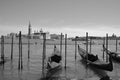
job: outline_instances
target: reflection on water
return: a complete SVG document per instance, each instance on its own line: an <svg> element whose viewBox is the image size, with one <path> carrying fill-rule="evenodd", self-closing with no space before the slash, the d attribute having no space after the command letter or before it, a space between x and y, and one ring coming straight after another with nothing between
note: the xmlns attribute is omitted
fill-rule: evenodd
<svg viewBox="0 0 120 80"><path fill-rule="evenodd" d="M27 45L23 45L23 68L22 70L18 70L18 45L14 45L13 60L12 62L10 59L10 46L12 45L5 45L5 56L8 57L8 61L3 65L0 65L0 80L47 80L45 79L41 79L42 73L42 45L37 42L37 46L36 43L34 46L34 44L29 47L31 47L30 54L30 58L28 61L27 54ZM99 70L97 70L93 68L89 67L90 68L86 70L85 65L81 62L81 58L78 53L77 55L77 59L75 63L75 61L74 55L75 57L74 45L68 45L67 48L67 67L65 71L64 64L64 62L65 60L63 56L62 64L63 68L53 74L48 78L46 79L51 80L101 80L99 79L105 76L105 75L108 76L114 80L119 80L120 78L120 64L118 63L113 63L114 67L114 70L111 72L107 72ZM102 46L100 45L94 45L93 44L92 49L93 54L98 54L99 58L102 59L102 50L101 52ZM47 57L52 53L54 45L47 45L46 48ZM115 45L111 46L108 47L111 47L109 48L114 50ZM64 57L64 46L63 44L63 49L62 54ZM84 48L86 46L84 45L79 45ZM59 48L60 48L58 44L57 46ZM120 47L118 48L119 49L120 49Z"/></svg>
<svg viewBox="0 0 120 80"><path fill-rule="evenodd" d="M88 65L87 68L87 70L88 68L90 72L90 70L93 71L98 77L102 78L106 76L108 76L106 71L99 69L97 69L93 67ZM85 67L86 67L86 63L82 60L80 60L81 62L84 66Z"/></svg>

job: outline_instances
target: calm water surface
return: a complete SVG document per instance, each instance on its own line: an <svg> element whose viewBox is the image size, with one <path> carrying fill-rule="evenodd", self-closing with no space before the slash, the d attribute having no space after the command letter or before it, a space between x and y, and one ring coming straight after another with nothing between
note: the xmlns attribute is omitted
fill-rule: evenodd
<svg viewBox="0 0 120 80"><path fill-rule="evenodd" d="M18 44L14 44L13 60L11 62L10 58L11 50L11 46L10 44L6 44L5 47L5 57L7 57L7 61L4 65L0 65L0 80L40 80L42 75L42 41L36 40L31 40L31 44L32 43L30 47L30 58L28 61L27 55L28 51L28 47L25 43L23 46L23 70L18 70L18 59L19 53ZM69 44L71 44L67 46L67 68L65 71L64 66L64 57L65 49L64 51L64 46L63 44L62 50L62 54L63 58L62 63L63 68L54 74L52 79L49 80L98 80L105 75L107 75L113 80L120 80L120 63L113 63L114 67L114 70L111 72L98 70L91 68L86 68L84 64L81 60L81 58L77 52L77 59L75 62L75 49L74 42L68 41ZM99 41L95 41L96 44L94 45L92 45L92 53L94 54L98 54L99 57L102 61L102 42L100 39ZM46 53L47 57L51 54L53 50L54 44L58 44L58 43L59 41L54 42L52 41L48 41L47 44L50 44L46 46ZM109 41L109 49L113 51L115 51L115 41ZM85 45L80 42L77 43L80 44L81 47L85 49ZM120 52L120 45L118 45L118 52ZM7 40L5 41L10 43L10 40ZM27 42L27 40L23 40L23 42ZM19 41L17 40L14 42L16 43ZM56 46L59 48L60 48L59 45ZM38 44L35 44L36 43Z"/></svg>

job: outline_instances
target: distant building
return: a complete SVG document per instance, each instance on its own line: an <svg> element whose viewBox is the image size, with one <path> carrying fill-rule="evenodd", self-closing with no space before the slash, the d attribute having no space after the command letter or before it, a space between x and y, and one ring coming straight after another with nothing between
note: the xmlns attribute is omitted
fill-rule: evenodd
<svg viewBox="0 0 120 80"><path fill-rule="evenodd" d="M28 31L28 36L26 36L30 39L31 39L31 35L32 31L31 28L31 24L29 20Z"/></svg>
<svg viewBox="0 0 120 80"><path fill-rule="evenodd" d="M41 27L41 29L38 33L38 31L34 31L34 32L35 33L31 34L31 38L36 39L43 39L43 35L41 34L46 33L46 39L50 39L50 35L49 32L44 32L42 29Z"/></svg>
<svg viewBox="0 0 120 80"><path fill-rule="evenodd" d="M40 31L34 31L34 33L32 33L32 28L30 27L32 27L30 22L29 21L28 32L28 37L31 39L43 39L43 37L42 33L46 33L46 39L50 39L50 35L49 32L44 32L42 29L42 27Z"/></svg>
<svg viewBox="0 0 120 80"><path fill-rule="evenodd" d="M9 33L11 34L7 34L6 38L12 38L13 35L13 38L16 38L17 34L18 33Z"/></svg>
<svg viewBox="0 0 120 80"><path fill-rule="evenodd" d="M113 33L111 37L114 38L118 37Z"/></svg>
<svg viewBox="0 0 120 80"><path fill-rule="evenodd" d="M61 37L61 35L56 34L52 34L50 35L51 39L60 39ZM64 35L62 35L62 39L64 39Z"/></svg>
<svg viewBox="0 0 120 80"><path fill-rule="evenodd" d="M34 39L43 39L43 33L46 33L46 39L60 39L61 37L61 35L55 34L51 34L48 32L43 31L41 27L40 31L37 30L32 33L32 27L30 21L29 22L28 29L28 33L20 35L23 37L21 38L24 38L29 39L27 38ZM6 38L11 38L13 36L15 38L19 38L19 33L9 33L11 34L7 34L7 36L4 37ZM64 35L62 35L62 38L64 38Z"/></svg>

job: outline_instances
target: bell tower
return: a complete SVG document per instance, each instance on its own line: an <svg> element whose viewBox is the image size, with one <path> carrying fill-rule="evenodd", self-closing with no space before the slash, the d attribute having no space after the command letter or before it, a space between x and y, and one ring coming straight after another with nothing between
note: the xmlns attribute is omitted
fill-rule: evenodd
<svg viewBox="0 0 120 80"><path fill-rule="evenodd" d="M31 35L31 24L29 20L28 32L28 35Z"/></svg>

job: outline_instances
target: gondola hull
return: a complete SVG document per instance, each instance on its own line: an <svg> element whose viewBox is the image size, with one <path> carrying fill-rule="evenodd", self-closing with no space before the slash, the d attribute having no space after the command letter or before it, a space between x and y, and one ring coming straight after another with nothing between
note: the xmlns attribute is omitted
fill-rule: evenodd
<svg viewBox="0 0 120 80"><path fill-rule="evenodd" d="M112 59L117 62L120 62L120 57L114 57L113 55Z"/></svg>
<svg viewBox="0 0 120 80"><path fill-rule="evenodd" d="M115 52L113 52L105 48L104 44L103 46L104 52L105 50L107 54L111 54L112 60L117 61L115 62L120 62L120 54Z"/></svg>
<svg viewBox="0 0 120 80"><path fill-rule="evenodd" d="M57 66L53 68L47 70L46 77L44 78L49 79L56 76L53 75L58 72L62 69L62 66L60 65L58 66Z"/></svg>
<svg viewBox="0 0 120 80"><path fill-rule="evenodd" d="M52 54L52 55L49 56L47 62L46 69L47 67L45 80L47 80L52 77L55 75L53 74L55 74L61 70L62 68L61 59L62 61L62 56L60 55L60 51L55 47L57 46L54 46L54 50Z"/></svg>
<svg viewBox="0 0 120 80"><path fill-rule="evenodd" d="M86 53L86 51L78 46L78 51L83 60L87 63L86 64L98 69L109 71L112 71L113 69L113 65L111 59L111 55L109 58L109 63L107 63L98 59L98 57L92 54L88 53Z"/></svg>

